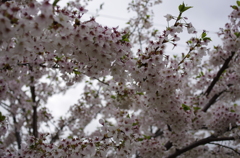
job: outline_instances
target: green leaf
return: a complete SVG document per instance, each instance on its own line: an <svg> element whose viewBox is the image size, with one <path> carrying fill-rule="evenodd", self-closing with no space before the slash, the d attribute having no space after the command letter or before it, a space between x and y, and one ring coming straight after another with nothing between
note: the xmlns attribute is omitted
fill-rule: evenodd
<svg viewBox="0 0 240 158"><path fill-rule="evenodd" d="M76 70L73 70L74 74L78 75L82 74L78 71Z"/></svg>
<svg viewBox="0 0 240 158"><path fill-rule="evenodd" d="M206 37L207 33L205 32L203 32L201 36L202 38Z"/></svg>
<svg viewBox="0 0 240 158"><path fill-rule="evenodd" d="M235 112L235 110L230 110L230 112Z"/></svg>
<svg viewBox="0 0 240 158"><path fill-rule="evenodd" d="M202 39L205 41L208 41L206 40L212 41L210 37L206 37Z"/></svg>
<svg viewBox="0 0 240 158"><path fill-rule="evenodd" d="M138 92L135 94L140 95L144 95L144 93L142 92Z"/></svg>
<svg viewBox="0 0 240 158"><path fill-rule="evenodd" d="M190 107L184 104L182 104L182 106L185 111L190 110Z"/></svg>
<svg viewBox="0 0 240 158"><path fill-rule="evenodd" d="M128 33L122 36L122 40L120 41L125 42L130 42L129 39L129 34Z"/></svg>
<svg viewBox="0 0 240 158"><path fill-rule="evenodd" d="M57 4L57 3L61 0L54 0L53 4L51 5L56 6Z"/></svg>
<svg viewBox="0 0 240 158"><path fill-rule="evenodd" d="M143 135L145 139L151 139L152 137L151 136Z"/></svg>
<svg viewBox="0 0 240 158"><path fill-rule="evenodd" d="M158 30L157 29L152 32L152 36L155 36L157 34Z"/></svg>
<svg viewBox="0 0 240 158"><path fill-rule="evenodd" d="M183 11L185 7L184 1L183 4L179 5L178 9L179 9L180 12L184 12Z"/></svg>
<svg viewBox="0 0 240 158"><path fill-rule="evenodd" d="M146 15L147 20L149 17L150 19L150 15Z"/></svg>
<svg viewBox="0 0 240 158"><path fill-rule="evenodd" d="M238 6L234 5L230 6L235 10L238 10Z"/></svg>
<svg viewBox="0 0 240 158"><path fill-rule="evenodd" d="M193 7L191 6L186 6L184 3L184 1L181 5L180 4L178 8L180 12L181 13L182 13L191 8Z"/></svg>
<svg viewBox="0 0 240 158"><path fill-rule="evenodd" d="M240 1L238 1L236 2L239 7L240 5Z"/></svg>
<svg viewBox="0 0 240 158"><path fill-rule="evenodd" d="M145 139L141 138L136 139L139 141L143 141Z"/></svg>
<svg viewBox="0 0 240 158"><path fill-rule="evenodd" d="M190 6L189 7L185 7L184 11L188 10L189 9L194 7Z"/></svg>
<svg viewBox="0 0 240 158"><path fill-rule="evenodd" d="M202 108L198 107L193 107L194 111L196 111Z"/></svg>
<svg viewBox="0 0 240 158"><path fill-rule="evenodd" d="M72 139L73 137L74 136L70 135L69 134L68 139Z"/></svg>
<svg viewBox="0 0 240 158"><path fill-rule="evenodd" d="M139 124L138 122L134 123L133 122L132 126L135 126Z"/></svg>
<svg viewBox="0 0 240 158"><path fill-rule="evenodd" d="M238 39L240 36L240 32L236 32L233 34L235 34Z"/></svg>
<svg viewBox="0 0 240 158"><path fill-rule="evenodd" d="M4 121L6 117L7 116L2 115L1 111L0 114L0 122Z"/></svg>
<svg viewBox="0 0 240 158"><path fill-rule="evenodd" d="M55 58L57 62L61 60L61 57L56 56Z"/></svg>

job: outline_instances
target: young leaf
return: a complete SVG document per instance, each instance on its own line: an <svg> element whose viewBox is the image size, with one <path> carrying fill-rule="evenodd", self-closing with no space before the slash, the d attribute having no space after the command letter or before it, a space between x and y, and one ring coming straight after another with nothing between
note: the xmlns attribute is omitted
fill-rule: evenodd
<svg viewBox="0 0 240 158"><path fill-rule="evenodd" d="M116 99L116 96L112 95L111 96L112 99Z"/></svg>
<svg viewBox="0 0 240 158"><path fill-rule="evenodd" d="M4 121L6 117L3 115L2 114L0 111L0 122Z"/></svg>
<svg viewBox="0 0 240 158"><path fill-rule="evenodd" d="M240 1L238 1L236 2L239 7L240 5Z"/></svg>
<svg viewBox="0 0 240 158"><path fill-rule="evenodd" d="M239 36L240 38L240 32L236 32L234 33L238 39Z"/></svg>
<svg viewBox="0 0 240 158"><path fill-rule="evenodd" d="M179 5L178 9L179 9L180 12L184 12L183 11L185 7L184 1L183 4Z"/></svg>
<svg viewBox="0 0 240 158"><path fill-rule="evenodd" d="M144 93L142 92L138 92L135 94L140 95L144 95Z"/></svg>
<svg viewBox="0 0 240 158"><path fill-rule="evenodd" d="M151 139L152 137L151 136L143 135L145 139Z"/></svg>
<svg viewBox="0 0 240 158"><path fill-rule="evenodd" d="M238 6L234 5L230 6L235 10L238 10Z"/></svg>
<svg viewBox="0 0 240 158"><path fill-rule="evenodd" d="M191 6L186 6L184 3L184 1L181 5L180 4L178 8L180 12L181 13L182 13L191 8L193 7Z"/></svg>
<svg viewBox="0 0 240 158"><path fill-rule="evenodd" d="M184 104L182 104L182 106L185 111L190 110L190 107Z"/></svg>
<svg viewBox="0 0 240 158"><path fill-rule="evenodd" d="M139 124L138 122L134 123L133 122L132 126L135 126Z"/></svg>
<svg viewBox="0 0 240 158"><path fill-rule="evenodd" d="M57 4L57 3L61 0L54 0L53 4L51 5L56 6Z"/></svg>
<svg viewBox="0 0 240 158"><path fill-rule="evenodd" d="M206 40L212 41L210 37L206 37L202 39L205 41L208 41Z"/></svg>
<svg viewBox="0 0 240 158"><path fill-rule="evenodd" d="M206 35L206 32L203 32L201 36L202 38L206 37L207 33Z"/></svg>
<svg viewBox="0 0 240 158"><path fill-rule="evenodd" d="M193 107L194 111L196 111L202 108L198 107Z"/></svg>
<svg viewBox="0 0 240 158"><path fill-rule="evenodd" d="M122 40L120 41L125 42L130 42L129 39L129 34L128 33L122 36Z"/></svg>
<svg viewBox="0 0 240 158"><path fill-rule="evenodd" d="M152 33L152 36L155 36L157 34L158 30L154 30Z"/></svg>

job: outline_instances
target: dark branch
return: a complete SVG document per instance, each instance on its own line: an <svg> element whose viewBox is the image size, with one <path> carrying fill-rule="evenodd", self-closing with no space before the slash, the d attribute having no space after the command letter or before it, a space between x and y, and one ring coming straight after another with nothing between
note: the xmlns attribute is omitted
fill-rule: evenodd
<svg viewBox="0 0 240 158"><path fill-rule="evenodd" d="M231 56L230 56L226 59L224 63L218 72L216 76L211 83L207 89L204 94L207 96L209 95L212 90L214 86L217 82L224 71L227 69L230 62L235 54L235 52L231 52Z"/></svg>
<svg viewBox="0 0 240 158"><path fill-rule="evenodd" d="M14 126L16 140L17 141L18 149L21 149L21 138L19 129L17 127L17 123L15 115L13 115L13 120L15 127Z"/></svg>
<svg viewBox="0 0 240 158"><path fill-rule="evenodd" d="M172 142L169 141L163 146L167 149L165 150L169 150L172 146L173 145Z"/></svg>
<svg viewBox="0 0 240 158"><path fill-rule="evenodd" d="M173 146L172 142L169 141L164 145L167 150L168 150ZM172 130L169 124L167 126L169 131L173 131Z"/></svg>
<svg viewBox="0 0 240 158"><path fill-rule="evenodd" d="M30 88L31 96L33 104L33 113L32 118L33 116L32 126L33 132L33 136L37 138L38 136L38 129L37 122L38 124L37 109L36 97L35 90L35 86L33 86L31 85ZM33 76L31 76L30 81L31 79L31 83L32 85L34 81L34 80Z"/></svg>
<svg viewBox="0 0 240 158"><path fill-rule="evenodd" d="M163 135L163 131L160 129L159 129L154 133L153 137L155 138L159 136L162 136Z"/></svg>
<svg viewBox="0 0 240 158"><path fill-rule="evenodd" d="M235 149L231 148L231 147L220 144L216 143L208 143L211 144L223 147L231 150L238 154L240 157L240 152L239 152Z"/></svg>
<svg viewBox="0 0 240 158"><path fill-rule="evenodd" d="M218 141L224 141L235 140L235 138L233 137L226 137L218 138L214 136L209 136L209 137L202 139L191 144L181 149L177 150L175 150L177 151L166 158L175 158L180 155L192 149L201 145L204 145L211 142Z"/></svg>
<svg viewBox="0 0 240 158"><path fill-rule="evenodd" d="M222 94L228 90L224 90L220 92L219 93L214 95L204 107L202 110L204 112L206 112L211 106L212 105L213 105ZM234 84L228 84L227 86L229 87L233 85Z"/></svg>
<svg viewBox="0 0 240 158"><path fill-rule="evenodd" d="M214 95L204 107L202 110L204 112L206 112L211 106L212 105L215 103L219 96L225 92L225 90L220 92L219 93Z"/></svg>

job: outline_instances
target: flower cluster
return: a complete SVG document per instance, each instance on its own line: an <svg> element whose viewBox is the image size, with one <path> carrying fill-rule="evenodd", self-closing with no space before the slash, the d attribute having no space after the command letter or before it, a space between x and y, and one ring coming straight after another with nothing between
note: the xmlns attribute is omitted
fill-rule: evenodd
<svg viewBox="0 0 240 158"><path fill-rule="evenodd" d="M207 46L211 40L205 30L198 36L192 23L187 22L187 18L181 15L191 7L184 4L179 5L179 16L174 16L169 14L165 16L169 26L161 32L155 30L151 31L152 23L152 14L149 8L161 2L161 0L140 0L131 2L128 9L137 13L137 18L130 19L128 27L124 31L100 25L93 17L86 21L81 18L87 11L79 1L69 2L67 6L62 8L57 5L58 0L51 3L47 0L40 2L35 1L23 3L17 2L6 2L0 4L0 106L8 112L8 127L5 118L0 112L0 157L7 157L92 157L176 157L180 155L186 157L201 156L210 157L222 148L227 150L221 150L222 155L235 155L240 153L232 147L214 143L218 141L235 141L237 147L239 143L240 107L237 102L240 98L240 68L239 64L240 42L239 21L240 1L233 7L233 12L229 15L230 21L218 32L223 42L222 46L216 46L212 49ZM43 125L55 121L48 108L44 106L50 96L68 90L73 84L85 81L81 97L76 104L71 106L65 116L59 118L54 126L54 132L46 133ZM170 45L177 48L180 35L184 30L195 35L187 41L187 52L174 55L166 53L166 47ZM85 133L85 128L93 122L96 118L100 118L98 128L91 134ZM135 53L132 48L137 42L141 48ZM210 142L215 147L207 147Z"/></svg>

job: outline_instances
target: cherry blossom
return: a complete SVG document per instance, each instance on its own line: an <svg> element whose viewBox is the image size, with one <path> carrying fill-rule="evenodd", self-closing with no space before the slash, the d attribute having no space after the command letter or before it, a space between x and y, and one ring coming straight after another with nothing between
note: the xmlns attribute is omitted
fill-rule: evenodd
<svg viewBox="0 0 240 158"><path fill-rule="evenodd" d="M214 156L231 157L239 157L240 131L240 108L239 104L240 94L239 58L240 48L239 17L240 1L235 5L231 6L233 10L229 17L229 22L219 30L218 35L222 40L222 44L212 48L207 45L212 41L205 31L197 33L195 27L182 14L192 7L183 3L179 5L179 15L175 16L169 14L165 16L168 26L165 30L161 31L152 30L153 14L151 7L161 3L161 0L139 0L130 2L127 10L135 12L137 16L130 19L126 28L122 30L101 25L93 18L84 21L82 17L87 11L85 7L89 1L70 1L66 7L57 6L58 0L51 3L47 0L39 2L35 1L9 1L0 3L0 105L7 113L0 112L0 157L6 158L17 157L81 157L85 158L96 157L164 157L168 158L179 157L210 157ZM78 101L70 107L64 116L56 119L45 105L52 95L65 92L77 83L83 83L84 87ZM176 55L166 53L166 47L171 45L175 50L181 40L180 35L184 30L193 35L186 43L187 51ZM85 133L86 126L90 125L96 118L99 126L91 133ZM135 47L139 48L136 52Z"/></svg>

